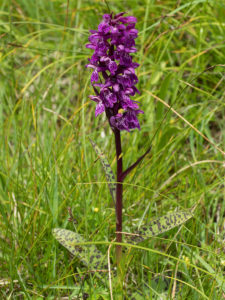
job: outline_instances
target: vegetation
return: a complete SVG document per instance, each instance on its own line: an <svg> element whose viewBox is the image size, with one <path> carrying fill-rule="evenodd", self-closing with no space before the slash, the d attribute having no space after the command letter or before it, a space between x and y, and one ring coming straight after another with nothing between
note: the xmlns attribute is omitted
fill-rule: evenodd
<svg viewBox="0 0 225 300"><path fill-rule="evenodd" d="M224 158L224 115L225 7L224 1L196 0L164 0L126 1L52 0L48 1L2 0L0 4L0 136L1 144L0 159L0 294L2 299L53 299L67 297L71 299L133 299L223 299L225 295L224 271L225 267L224 242L225 227L224 174L225 163ZM137 245L131 245L124 240L123 248L125 252L121 272L123 287L107 273L93 272L54 239L51 229L60 227L76 232L94 245L103 253L111 256L111 270L115 268L115 209L101 164L90 142L89 137L98 145L107 157L114 171L116 166L116 157L113 135L104 116L94 117L95 105L88 97L92 92L90 84L90 71L84 68L91 51L85 48L90 30L97 27L104 13L108 13L108 8L116 13L123 11L137 17L139 34L135 59L141 66L137 69L141 94L136 99L145 113L139 117L141 128L130 133L122 132L124 170L128 167L152 145L151 151L138 166L129 174L124 183L123 231L129 232L167 213L196 207L192 218L183 225Z"/></svg>

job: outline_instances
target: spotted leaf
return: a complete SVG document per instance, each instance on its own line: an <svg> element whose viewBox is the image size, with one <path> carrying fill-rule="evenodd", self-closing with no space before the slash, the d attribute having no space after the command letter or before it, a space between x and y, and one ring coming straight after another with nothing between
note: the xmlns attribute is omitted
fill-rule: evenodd
<svg viewBox="0 0 225 300"><path fill-rule="evenodd" d="M80 235L77 233L64 229L56 228L54 229L53 230L53 235L60 244L64 246L67 250L75 256L85 265L92 268L97 269L107 269L107 265L106 258L96 247L95 245L76 245L77 243L81 243L86 242L84 238Z"/></svg>
<svg viewBox="0 0 225 300"><path fill-rule="evenodd" d="M116 180L112 170L108 161L105 155L104 154L96 144L90 138L90 141L96 153L100 159L102 165L105 173L109 188L112 198L115 205L116 191Z"/></svg>
<svg viewBox="0 0 225 300"><path fill-rule="evenodd" d="M160 217L153 220L147 225L142 226L139 230L135 232L135 235L130 235L126 238L131 242L138 243L143 241L153 236L156 236L169 230L184 223L192 217L192 213L193 209L190 210L177 212L165 215L165 216Z"/></svg>

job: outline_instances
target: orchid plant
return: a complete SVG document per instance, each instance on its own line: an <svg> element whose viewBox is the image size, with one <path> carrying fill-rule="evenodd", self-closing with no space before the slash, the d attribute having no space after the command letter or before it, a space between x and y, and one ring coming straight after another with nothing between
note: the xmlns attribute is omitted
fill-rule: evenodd
<svg viewBox="0 0 225 300"><path fill-rule="evenodd" d="M97 103L95 113L96 116L105 112L114 135L115 139L117 162L116 206L116 242L122 243L122 199L123 187L122 183L127 173L123 173L121 136L120 131L124 130L129 131L136 128L141 129L137 117L138 114L143 113L139 108L137 101L131 100L131 96L141 92L134 86L139 82L134 70L140 65L133 61L132 53L136 52L135 41L138 35L138 30L134 28L137 21L136 17L130 16L126 17L124 12L114 15L112 14L105 14L102 21L99 25L97 30L90 30L91 34L89 38L90 43L85 46L95 51L86 66L93 69L91 77L91 82L94 88L95 94L89 98ZM117 261L119 261L121 256L121 246L117 245L116 249Z"/></svg>
<svg viewBox="0 0 225 300"><path fill-rule="evenodd" d="M115 203L116 221L116 260L118 265L121 261L122 251L121 245L122 241L123 182L128 174L139 164L150 151L151 147L129 167L123 171L122 154L121 131L125 131L129 132L135 129L140 129L138 115L144 113L139 108L139 103L131 98L137 93L140 93L136 86L138 79L134 70L140 65L133 61L132 53L136 53L135 40L138 35L138 31L135 27L137 20L134 16L125 16L124 12L117 14L105 14L102 21L98 26L98 30L90 30L89 42L86 47L95 51L86 66L92 69L91 82L95 95L89 95L90 99L96 103L95 116L105 113L112 131L115 137L115 143L117 162L117 176L115 177L108 161L106 157L96 144L91 139L91 143L102 163L109 187L110 192ZM90 244L80 245L86 242L79 234L65 229L54 229L53 233L56 239L74 255L78 257L85 265L90 266L95 269L102 268L106 268L107 264L104 257L96 247ZM169 230L185 222L192 217L192 209L189 210L172 213L154 220L148 224L135 231L129 240L130 243L139 243L151 237Z"/></svg>

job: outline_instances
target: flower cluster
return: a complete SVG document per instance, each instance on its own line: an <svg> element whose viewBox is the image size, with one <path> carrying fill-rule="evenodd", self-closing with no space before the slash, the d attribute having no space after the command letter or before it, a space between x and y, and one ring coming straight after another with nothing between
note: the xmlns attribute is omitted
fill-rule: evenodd
<svg viewBox="0 0 225 300"><path fill-rule="evenodd" d="M106 14L103 16L103 20L99 25L97 30L90 30L89 43L86 47L94 50L94 53L89 60L89 64L86 65L94 70L91 76L91 82L94 88L96 95L91 95L90 98L97 103L95 114L97 116L105 111L112 129L125 130L129 131L135 128L141 129L137 117L138 114L144 112L139 109L137 101L132 100L129 98L139 92L135 85L139 82L134 70L140 65L134 62L133 63L131 53L138 51L135 47L135 39L138 34L138 30L135 28L136 18L132 16L124 16L125 12L114 15L112 14ZM99 73L103 74L100 79Z"/></svg>

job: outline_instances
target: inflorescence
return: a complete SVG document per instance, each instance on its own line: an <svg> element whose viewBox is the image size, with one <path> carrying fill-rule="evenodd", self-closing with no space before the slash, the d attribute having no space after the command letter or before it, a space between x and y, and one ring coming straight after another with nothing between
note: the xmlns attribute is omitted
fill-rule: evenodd
<svg viewBox="0 0 225 300"><path fill-rule="evenodd" d="M124 16L124 12L114 15L112 14L105 14L102 21L99 25L97 30L90 30L89 42L86 47L95 50L86 67L94 69L90 79L96 94L88 97L97 103L95 114L97 116L105 111L112 129L125 130L129 131L135 128L141 129L137 117L138 114L144 112L139 109L138 102L129 98L137 93L141 94L135 86L139 82L134 70L140 65L132 61L131 53L136 53L135 42L139 32L135 28L136 18L132 16Z"/></svg>

